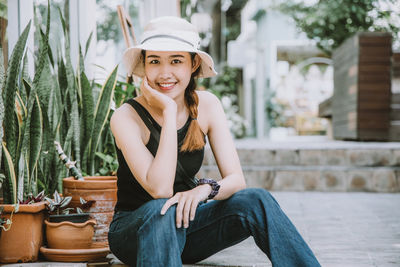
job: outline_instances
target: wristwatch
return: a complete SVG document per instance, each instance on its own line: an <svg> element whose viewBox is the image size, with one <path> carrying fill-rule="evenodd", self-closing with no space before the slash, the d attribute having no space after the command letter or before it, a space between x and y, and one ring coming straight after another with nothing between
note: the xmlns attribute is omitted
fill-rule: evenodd
<svg viewBox="0 0 400 267"><path fill-rule="evenodd" d="M206 178L201 178L203 179L199 179L198 184L198 185L209 184L211 186L212 190L208 197L208 199L212 199L218 194L220 187L220 186L215 180Z"/></svg>

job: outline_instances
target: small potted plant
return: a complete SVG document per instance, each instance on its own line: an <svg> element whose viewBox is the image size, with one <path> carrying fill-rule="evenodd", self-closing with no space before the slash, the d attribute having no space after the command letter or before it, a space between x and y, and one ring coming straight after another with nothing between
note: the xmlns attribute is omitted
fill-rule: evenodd
<svg viewBox="0 0 400 267"><path fill-rule="evenodd" d="M59 157L73 176L63 179L63 193L66 197L68 196L72 197L71 203L71 207L75 207L80 205L80 197L82 196L86 199L95 201L94 205L89 210L92 217L96 219L97 223L94 238L94 242L101 244L108 245L107 237L108 227L112 219L117 196L117 178L114 176L83 176L80 171L75 165L76 162L70 160L68 156L64 152L61 146L58 142L54 142Z"/></svg>
<svg viewBox="0 0 400 267"><path fill-rule="evenodd" d="M48 247L54 249L86 249L91 247L93 235L94 235L94 225L96 224L96 220L89 217L89 213L84 213L83 211L91 206L95 201L86 201L82 198L80 198L81 203L81 207L69 207L72 197L68 196L63 198L56 190L53 195L53 199L45 198L47 202L46 206L50 216L45 220L46 230L46 235Z"/></svg>

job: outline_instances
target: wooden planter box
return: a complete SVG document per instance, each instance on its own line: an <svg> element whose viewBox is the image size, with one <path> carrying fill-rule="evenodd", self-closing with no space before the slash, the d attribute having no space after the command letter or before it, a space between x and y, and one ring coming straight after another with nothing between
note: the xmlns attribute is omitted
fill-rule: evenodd
<svg viewBox="0 0 400 267"><path fill-rule="evenodd" d="M391 105L390 124L389 139L392 141L400 141L400 52L396 52L398 53L393 53L392 60L392 90Z"/></svg>
<svg viewBox="0 0 400 267"><path fill-rule="evenodd" d="M391 51L392 38L390 34L386 33L359 33L344 42L340 47L335 50L333 55L334 69L334 93L332 101L332 117L333 135L335 139L358 140L366 140L385 141L389 139L391 99L391 63L392 49Z"/></svg>

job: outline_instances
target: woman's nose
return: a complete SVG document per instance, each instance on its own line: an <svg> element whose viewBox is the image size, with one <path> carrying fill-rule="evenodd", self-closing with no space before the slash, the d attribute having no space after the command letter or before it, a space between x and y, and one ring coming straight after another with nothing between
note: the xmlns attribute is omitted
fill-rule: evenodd
<svg viewBox="0 0 400 267"><path fill-rule="evenodd" d="M170 66L167 64L163 64L160 66L159 73L159 77L162 78L168 78L172 76L170 75L172 75Z"/></svg>

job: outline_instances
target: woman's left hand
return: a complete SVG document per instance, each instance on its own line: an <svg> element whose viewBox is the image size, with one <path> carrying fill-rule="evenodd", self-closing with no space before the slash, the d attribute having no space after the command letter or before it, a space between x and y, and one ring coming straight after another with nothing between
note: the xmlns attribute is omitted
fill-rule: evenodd
<svg viewBox="0 0 400 267"><path fill-rule="evenodd" d="M188 228L189 224L189 220L192 221L194 220L197 207L200 202L206 200L211 192L211 186L207 184L203 184L192 189L188 191L180 192L176 193L172 198L168 199L164 205L161 210L161 215L164 215L167 211L172 205L177 204L176 211L176 223L177 229L181 227L182 223L185 228Z"/></svg>

